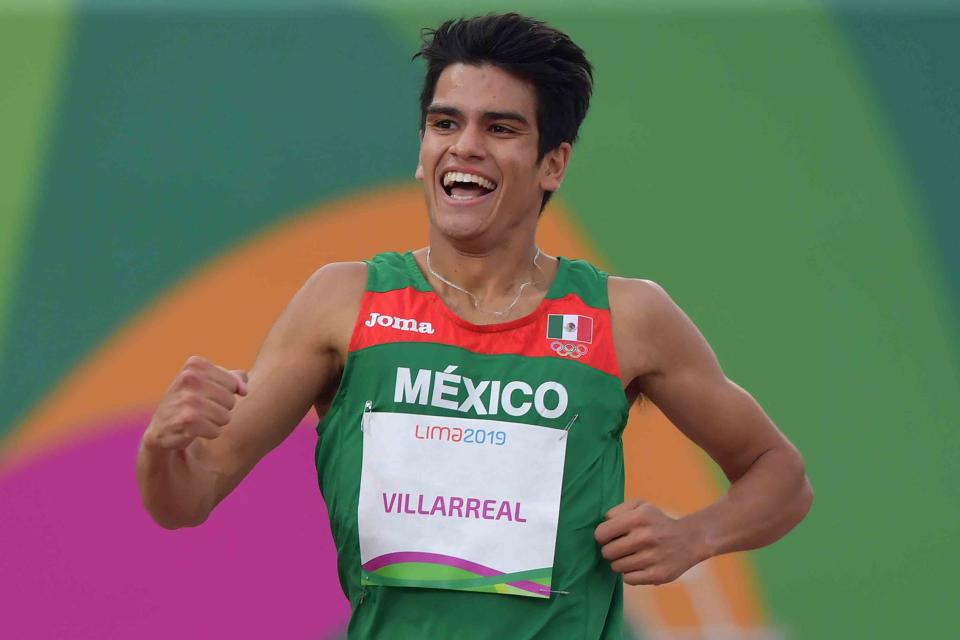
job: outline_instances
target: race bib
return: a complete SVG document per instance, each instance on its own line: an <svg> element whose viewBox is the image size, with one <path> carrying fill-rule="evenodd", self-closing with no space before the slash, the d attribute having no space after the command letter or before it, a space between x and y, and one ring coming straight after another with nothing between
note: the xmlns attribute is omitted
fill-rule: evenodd
<svg viewBox="0 0 960 640"><path fill-rule="evenodd" d="M363 419L363 452L358 519L363 584L476 591L546 598L550 597L567 432L540 426L490 420L453 418L411 414L367 411Z"/></svg>

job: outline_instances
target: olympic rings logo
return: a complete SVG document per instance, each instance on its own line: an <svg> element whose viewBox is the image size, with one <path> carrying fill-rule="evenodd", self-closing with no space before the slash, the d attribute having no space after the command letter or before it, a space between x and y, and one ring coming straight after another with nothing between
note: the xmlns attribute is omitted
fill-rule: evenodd
<svg viewBox="0 0 960 640"><path fill-rule="evenodd" d="M560 356L578 359L587 353L587 348L582 345L552 341L549 347Z"/></svg>

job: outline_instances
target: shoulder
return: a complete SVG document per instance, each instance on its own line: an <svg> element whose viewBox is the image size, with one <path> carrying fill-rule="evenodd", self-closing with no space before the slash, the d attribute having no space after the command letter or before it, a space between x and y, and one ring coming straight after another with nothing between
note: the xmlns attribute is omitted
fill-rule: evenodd
<svg viewBox="0 0 960 640"><path fill-rule="evenodd" d="M362 297L366 286L368 267L365 262L335 262L326 264L313 272L304 284L303 291L312 297L321 296L326 305L342 302L346 299Z"/></svg>
<svg viewBox="0 0 960 640"><path fill-rule="evenodd" d="M702 379L722 377L722 371L711 346L699 329L686 313L680 308L660 285L648 280L620 279L612 288L616 288L616 293L611 292L611 307L618 353L623 353L628 364L641 363L638 375L675 373L679 371L694 372Z"/></svg>
<svg viewBox="0 0 960 640"><path fill-rule="evenodd" d="M611 314L626 324L648 323L669 318L678 308L665 289L655 281L647 279L638 279L610 276L608 280L608 293L610 301Z"/></svg>
<svg viewBox="0 0 960 640"><path fill-rule="evenodd" d="M281 317L281 322L286 325L296 334L323 348L339 348L348 341L361 306L367 279L367 265L362 262L335 262L324 265L313 272L290 301Z"/></svg>
<svg viewBox="0 0 960 640"><path fill-rule="evenodd" d="M292 300L291 304L316 313L328 313L344 306L359 305L366 287L367 273L367 265L362 262L334 262L325 265L317 269L310 275Z"/></svg>
<svg viewBox="0 0 960 640"><path fill-rule="evenodd" d="M683 335L690 321L661 285L651 280L610 276L608 288L615 343L622 372L627 382L663 368L665 362L672 358L671 353L678 337Z"/></svg>
<svg viewBox="0 0 960 640"><path fill-rule="evenodd" d="M368 277L368 264L358 261L356 262L337 262L329 263L319 268L310 275L299 294L309 299L312 307L323 313L335 312L345 307L359 307L365 291Z"/></svg>

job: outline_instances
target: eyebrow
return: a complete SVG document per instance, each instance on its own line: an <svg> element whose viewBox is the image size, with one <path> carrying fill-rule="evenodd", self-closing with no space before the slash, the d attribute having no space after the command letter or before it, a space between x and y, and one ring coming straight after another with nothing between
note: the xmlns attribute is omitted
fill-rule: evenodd
<svg viewBox="0 0 960 640"><path fill-rule="evenodd" d="M483 118L487 120L511 120L525 125L529 124L527 118L518 112L508 111L487 111L483 113ZM430 105L427 109L427 115L447 115L461 118L465 118L464 112L456 107L440 104Z"/></svg>

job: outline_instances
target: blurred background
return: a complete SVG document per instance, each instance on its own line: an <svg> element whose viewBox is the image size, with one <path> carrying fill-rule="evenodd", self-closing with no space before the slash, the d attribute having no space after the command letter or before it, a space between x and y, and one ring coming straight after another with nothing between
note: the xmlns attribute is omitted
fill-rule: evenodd
<svg viewBox="0 0 960 640"><path fill-rule="evenodd" d="M549 253L590 258L614 273L659 281L705 333L731 378L750 391L804 454L817 497L812 513L791 535L768 549L714 559L666 586L626 588L626 615L636 638L956 638L960 427L960 2L718 1L319 2L229 0L0 1L0 603L0 634L7 638L338 637L348 616L313 464L316 416L309 416L198 529L170 532L153 524L140 504L133 471L137 446L154 406L185 359L194 352L231 368L248 368L270 323L311 272L323 263L425 245L425 216L415 171L421 62L411 62L420 29L454 16L515 9L544 19L573 36L596 65L596 92L564 186L543 217L540 244ZM726 487L715 467L650 405L635 411L626 434L628 495L644 497L679 515L707 505Z"/></svg>

